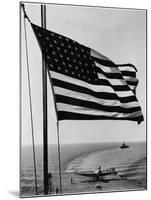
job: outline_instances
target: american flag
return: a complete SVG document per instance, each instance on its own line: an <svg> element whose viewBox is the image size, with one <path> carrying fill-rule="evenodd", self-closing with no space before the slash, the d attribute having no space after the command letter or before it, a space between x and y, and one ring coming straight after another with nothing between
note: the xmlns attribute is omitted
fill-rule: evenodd
<svg viewBox="0 0 151 200"><path fill-rule="evenodd" d="M69 38L51 31L42 28L34 24L31 24L36 37L45 60L46 64L51 76L55 97L58 116L58 120L90 120L94 119L127 120L137 121L139 123L143 120L143 116L135 94L135 89L139 80L136 79L136 70L134 66L130 64L122 65L116 65L113 61L94 50L87 47Z"/></svg>

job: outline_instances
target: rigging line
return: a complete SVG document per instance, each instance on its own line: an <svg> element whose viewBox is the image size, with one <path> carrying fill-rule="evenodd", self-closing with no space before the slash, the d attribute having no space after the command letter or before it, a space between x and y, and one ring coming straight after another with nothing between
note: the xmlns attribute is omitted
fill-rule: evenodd
<svg viewBox="0 0 151 200"><path fill-rule="evenodd" d="M24 24L25 40L25 44L26 54L27 68L28 80L29 96L30 111L31 115L31 124L32 134L32 138L33 154L34 169L35 181L35 189L36 195L38 194L37 191L37 176L36 163L35 148L34 130L33 125L33 115L32 106L31 91L30 77L29 66L29 59L28 54L27 39L26 24L26 19L24 16Z"/></svg>
<svg viewBox="0 0 151 200"><path fill-rule="evenodd" d="M59 169L59 177L60 189L60 193L62 193L62 181L61 176L62 178L61 169L61 160L60 145L59 130L59 125L58 116L56 102L54 91L54 89L52 85L52 81L49 69L48 69L47 70L49 78L52 91L55 109L56 114L57 118L57 123L56 121L57 127L57 135L58 149L58 155ZM48 68L48 65L47 67Z"/></svg>
<svg viewBox="0 0 151 200"><path fill-rule="evenodd" d="M61 173L61 160L60 149L60 145L59 132L59 121L57 121L57 134L58 138L57 136L58 140L58 154L59 166L59 170L60 184L60 193L62 193L62 186Z"/></svg>

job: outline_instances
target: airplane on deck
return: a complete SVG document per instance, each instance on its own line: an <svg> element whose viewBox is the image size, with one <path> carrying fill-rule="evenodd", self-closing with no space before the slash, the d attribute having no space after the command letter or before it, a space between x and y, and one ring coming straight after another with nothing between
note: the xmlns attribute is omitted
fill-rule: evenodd
<svg viewBox="0 0 151 200"><path fill-rule="evenodd" d="M75 174L87 177L90 177L94 179L95 180L99 181L103 181L104 176L115 174L114 175L118 174L117 173L115 169L116 168L110 168L105 170L101 170L101 167L99 167L98 170L94 171L82 171L74 172Z"/></svg>

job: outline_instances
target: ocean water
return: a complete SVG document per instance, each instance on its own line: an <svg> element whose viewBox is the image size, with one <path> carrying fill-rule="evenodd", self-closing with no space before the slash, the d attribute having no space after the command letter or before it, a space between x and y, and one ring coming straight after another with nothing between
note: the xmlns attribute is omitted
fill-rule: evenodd
<svg viewBox="0 0 151 200"><path fill-rule="evenodd" d="M119 175L124 176L130 180L146 180L146 144L142 142L138 143L128 143L131 148L123 150L119 148L121 144L117 143L113 143L79 144L65 144L60 146L61 152L61 160L62 182L64 190L63 192L66 193L66 181L64 181L69 174L74 171L80 171L95 170L101 165L102 169L106 169L111 167L115 167ZM21 196L28 196L35 195L35 189L34 174L33 161L32 146L23 146L21 152L21 172L20 176L21 180ZM48 168L52 175L52 194L55 194L56 188L59 188L59 175L58 156L58 152L57 145L49 145L48 152ZM38 191L38 195L43 195L43 149L40 145L36 147L36 163L37 175Z"/></svg>

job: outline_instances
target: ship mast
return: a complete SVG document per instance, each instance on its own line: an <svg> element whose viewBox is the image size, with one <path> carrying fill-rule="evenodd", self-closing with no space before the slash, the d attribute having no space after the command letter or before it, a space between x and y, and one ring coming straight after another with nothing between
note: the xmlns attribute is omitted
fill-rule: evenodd
<svg viewBox="0 0 151 200"><path fill-rule="evenodd" d="M47 71L45 61L45 59L42 55L42 82L43 88L42 86L43 92L43 174L44 190L44 194L48 194L48 139L47 135L48 137L47 131L48 133L47 122ZM42 28L46 28L46 5L41 5L41 26Z"/></svg>

